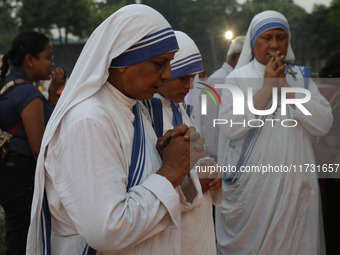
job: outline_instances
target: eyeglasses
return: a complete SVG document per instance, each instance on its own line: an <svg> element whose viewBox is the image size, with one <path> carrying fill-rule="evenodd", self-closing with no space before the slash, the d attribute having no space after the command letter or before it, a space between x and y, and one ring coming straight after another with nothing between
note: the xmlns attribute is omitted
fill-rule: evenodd
<svg viewBox="0 0 340 255"><path fill-rule="evenodd" d="M36 57L42 57L46 59L51 62L54 62L54 55L50 55L44 56L39 55Z"/></svg>

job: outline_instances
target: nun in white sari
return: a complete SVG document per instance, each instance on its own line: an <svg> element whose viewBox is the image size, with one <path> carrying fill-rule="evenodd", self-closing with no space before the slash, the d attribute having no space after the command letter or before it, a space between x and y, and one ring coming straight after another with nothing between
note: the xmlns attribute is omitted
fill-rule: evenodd
<svg viewBox="0 0 340 255"><path fill-rule="evenodd" d="M157 140L152 127L143 112L143 106L136 100L151 98L159 86L164 85L164 80L171 79L170 61L179 48L173 30L163 16L151 8L143 5L130 5L122 8L109 17L96 29L88 40L76 64L66 87L46 128L37 165L30 227L28 236L27 255L52 254L56 255L97 254L180 254L180 222L181 202L185 200L181 192L175 189L190 169L190 164L180 160L181 155L190 152L189 144L182 135L172 139L163 149L163 164L155 145ZM186 165L186 169L180 173L181 166L173 166L177 163ZM182 154L174 154L183 149ZM164 170L164 161L168 163Z"/></svg>
<svg viewBox="0 0 340 255"><path fill-rule="evenodd" d="M171 62L172 80L166 82L166 85L160 88L154 98L145 102L153 117L153 123L157 133L159 128L159 135L163 135L167 130L172 129L177 125L184 124L192 126L194 122L191 116L192 106L184 104L184 98L192 87L192 81L197 74L204 71L202 58L198 48L193 40L186 34L180 31L174 31L180 48L176 53L173 60ZM200 187L202 186L203 196L202 203L198 204L195 202L182 207L182 215L181 226L182 230L181 247L181 254L186 255L216 255L216 249L215 234L213 220L213 204L219 204L222 199L221 179L209 177L206 173L197 172L193 169L190 174L191 181ZM186 178L182 184L183 188L189 182L189 178ZM155 118L162 116L159 121Z"/></svg>
<svg viewBox="0 0 340 255"><path fill-rule="evenodd" d="M229 120L228 124L220 126L220 136L218 148L218 163L223 166L235 166L237 173L227 173L224 178L223 187L224 202L216 209L216 225L217 247L219 254L273 254L277 255L298 254L318 255L324 253L323 230L321 226L319 190L315 167L313 171L314 158L310 136L315 135L319 136L328 132L332 122L331 110L326 100L322 97L313 81L307 77L305 68L292 65L295 58L289 42L290 34L288 22L283 15L274 11L265 11L255 16L250 25L239 61L235 69L227 78L225 84L235 85L245 94L244 115L233 114L233 101L231 92L227 89L223 89L222 96L223 105L220 109L219 118ZM298 107L290 105L285 106L286 114L284 114L279 100L277 110L268 115L257 116L248 109L247 91L251 86L254 108L258 110L272 109L272 89L275 88L280 93L283 88L295 87L309 89L311 96L310 100L302 105L312 114L307 116ZM287 98L304 98L304 93L287 93Z"/></svg>

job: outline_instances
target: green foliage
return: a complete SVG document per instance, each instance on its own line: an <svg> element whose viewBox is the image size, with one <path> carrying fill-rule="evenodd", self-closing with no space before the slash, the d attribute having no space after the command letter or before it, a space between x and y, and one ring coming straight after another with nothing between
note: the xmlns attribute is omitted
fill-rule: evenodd
<svg viewBox="0 0 340 255"><path fill-rule="evenodd" d="M44 32L44 33L48 34L52 28L56 28L59 33L59 40L60 44L68 44L68 36L71 34L80 38L87 38L89 35L101 22L115 11L126 4L126 1L109 1L109 3L103 2L98 2L94 0L20 0L22 4L22 7L19 12L19 16L21 19L21 25L20 30L33 29Z"/></svg>
<svg viewBox="0 0 340 255"><path fill-rule="evenodd" d="M236 0L142 0L141 2L154 8L164 15L174 29L183 31L193 38L199 47L208 68L208 73L219 67L223 61L229 44L224 37L225 30L232 30L235 36L245 34L252 18L259 12L270 9L279 11L286 16L291 28L292 37L292 44L298 58L298 64L302 64L311 56L326 58L329 53L339 47L340 34L334 31L340 31L340 0L333 0L331 6L316 5L311 14L306 13L304 9L294 4L294 0L248 0L242 5L238 4ZM52 27L58 32L60 45L67 46L70 35L75 35L79 40L86 39L95 28L105 19L122 6L137 2L133 0L4 0L0 0L0 14L2 18L0 22L0 54L5 52L14 36L19 30L30 29L38 30L51 36Z"/></svg>
<svg viewBox="0 0 340 255"><path fill-rule="evenodd" d="M211 71L224 61L227 45L224 36L225 31L233 27L232 21L237 11L237 5L236 0L179 0L175 1L163 0L142 0L143 4L149 5L161 13L169 22L174 29L183 31L193 38L201 51L203 58L209 72ZM217 54L217 52L222 52L222 54Z"/></svg>
<svg viewBox="0 0 340 255"><path fill-rule="evenodd" d="M340 32L339 34L340 28L340 0L333 0L330 6L329 11L329 15L327 19L328 27L329 25L328 30L329 32L327 36L330 36L328 37L330 44L328 47L331 46L332 49L339 49L340 47Z"/></svg>
<svg viewBox="0 0 340 255"><path fill-rule="evenodd" d="M102 22L108 17L120 8L126 5L126 1L122 0L108 0L107 3L102 2L98 2L91 5L90 11L91 13L90 20L90 24L87 31L87 34L89 34Z"/></svg>
<svg viewBox="0 0 340 255"><path fill-rule="evenodd" d="M235 30L233 21L236 13L237 7L236 1L232 0L198 0L194 1L188 0L182 0L178 2L179 7L182 11L181 18L179 23L180 29L184 31L195 40L202 54L208 73L211 73L215 69L222 64L225 59L225 55L227 51L227 42L224 37L225 32L229 29Z"/></svg>
<svg viewBox="0 0 340 255"><path fill-rule="evenodd" d="M64 34L62 43L67 41L68 35L71 33L82 38L86 37L88 31L87 30L90 24L90 14L91 16L90 8L94 0L44 0L46 1L38 0L21 0L22 4L22 8L20 9L19 16L21 19L21 30L34 29L48 33L51 28L55 27L60 31L64 28ZM60 32L60 37L62 37Z"/></svg>
<svg viewBox="0 0 340 255"><path fill-rule="evenodd" d="M4 0L0 1L0 18L1 16L0 23L0 54L3 54L8 51L9 48L12 40L17 32L18 26L18 22L16 18L12 17L12 15L11 15L15 10L15 6L13 6L13 1L9 1Z"/></svg>
<svg viewBox="0 0 340 255"><path fill-rule="evenodd" d="M180 23L181 28L187 31L190 31L194 34L199 34L203 31L207 31L218 32L222 29L225 30L227 25L227 19L228 19L226 11L225 11L228 7L233 5L235 1L221 0L200 0L194 1L186 0L178 1L179 7L182 11Z"/></svg>
<svg viewBox="0 0 340 255"><path fill-rule="evenodd" d="M306 19L307 24L306 28L307 32L307 39L310 43L310 50L315 56L320 57L326 57L334 51L340 48L339 44L340 40L340 34L337 32L340 31L340 0L333 0L329 8L322 5L314 5L313 11Z"/></svg>
<svg viewBox="0 0 340 255"><path fill-rule="evenodd" d="M12 41L15 35L16 34L12 34L2 33L0 35L0 54L5 54L10 49Z"/></svg>
<svg viewBox="0 0 340 255"><path fill-rule="evenodd" d="M310 43L310 50L316 55L324 54L326 48L329 43L328 41L331 33L331 30L328 23L328 19L330 10L322 5L315 5L312 14L308 14L307 21L310 26L307 26L307 39ZM321 37L324 40L320 40ZM322 27L322 29L318 28Z"/></svg>
<svg viewBox="0 0 340 255"><path fill-rule="evenodd" d="M178 3L179 1L159 0L142 0L143 4L150 6L155 9L163 15L168 21L174 29L178 29L178 24L182 14L181 10L179 8ZM131 1L129 2L133 2L135 1Z"/></svg>
<svg viewBox="0 0 340 255"><path fill-rule="evenodd" d="M72 0L64 1L57 0L55 5L51 7L57 12L54 12L52 20L60 30L60 28L65 28L65 34L71 33L78 36L82 38L86 37L87 33L86 32L87 27L90 25L89 20L90 15L91 15L90 11L90 7L93 1L89 0Z"/></svg>

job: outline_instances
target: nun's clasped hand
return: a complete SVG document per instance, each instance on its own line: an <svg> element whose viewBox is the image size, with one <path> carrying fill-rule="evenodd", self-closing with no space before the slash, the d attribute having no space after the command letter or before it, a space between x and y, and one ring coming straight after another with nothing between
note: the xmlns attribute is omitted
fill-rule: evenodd
<svg viewBox="0 0 340 255"><path fill-rule="evenodd" d="M208 155L203 146L204 140L196 130L195 128L184 125L180 125L172 129L167 131L163 137L159 138L156 146L162 158L162 168L157 173L161 175L167 176L168 179L173 185L175 187L181 183L186 174L187 175L198 160Z"/></svg>
<svg viewBox="0 0 340 255"><path fill-rule="evenodd" d="M183 134L184 140L188 141L192 143L192 149L199 153L205 153L204 143L205 142L204 138L200 136L200 132L199 134L194 127L189 127L186 125L177 125L172 129L167 131L164 135L164 136L159 138L156 145L161 157L164 147L167 146L171 138L174 138Z"/></svg>

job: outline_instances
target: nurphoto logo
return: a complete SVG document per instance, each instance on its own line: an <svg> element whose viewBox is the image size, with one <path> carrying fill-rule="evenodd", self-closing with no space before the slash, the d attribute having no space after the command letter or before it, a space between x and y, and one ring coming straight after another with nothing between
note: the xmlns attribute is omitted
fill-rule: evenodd
<svg viewBox="0 0 340 255"><path fill-rule="evenodd" d="M240 125L252 127L261 127L266 123L271 123L272 127L274 126L276 122L280 122L283 127L294 127L298 125L298 122L294 119L286 119L268 118L271 114L275 115L275 113L280 107L281 116L287 116L287 105L292 105L295 109L299 109L304 115L308 116L312 115L303 104L307 103L311 98L311 94L308 89L297 87L282 87L279 92L277 87L272 87L272 93L271 106L261 110L255 109L253 99L253 88L248 86L246 96L241 89L235 85L227 84L216 84L215 89L228 89L232 96L232 102L223 102L226 103L232 104L232 111L233 115L245 115L245 106L247 106L250 112L257 116L265 116L261 118L252 119L247 121L245 120L236 122L231 119L230 120L226 119L218 118L213 119L213 127L220 125L230 124L231 126L236 125ZM207 115L207 94L201 94L201 115ZM222 106L222 100L214 88L206 83L198 82L210 89L220 101L220 105ZM198 88L209 94L216 106L218 106L214 97L211 92L203 88ZM294 93L299 96L295 98L288 98L287 93Z"/></svg>
<svg viewBox="0 0 340 255"><path fill-rule="evenodd" d="M207 96L206 94L202 94L201 97L201 105L202 105L201 109L201 113L202 115L206 115L207 113ZM202 82L198 82L198 83L207 87L208 88L215 94L219 101L221 106L222 106L222 102L220 97L216 90L211 86ZM204 88L197 87L200 89L205 92L211 97L214 102L215 106L217 106L217 103L214 97L210 91Z"/></svg>

